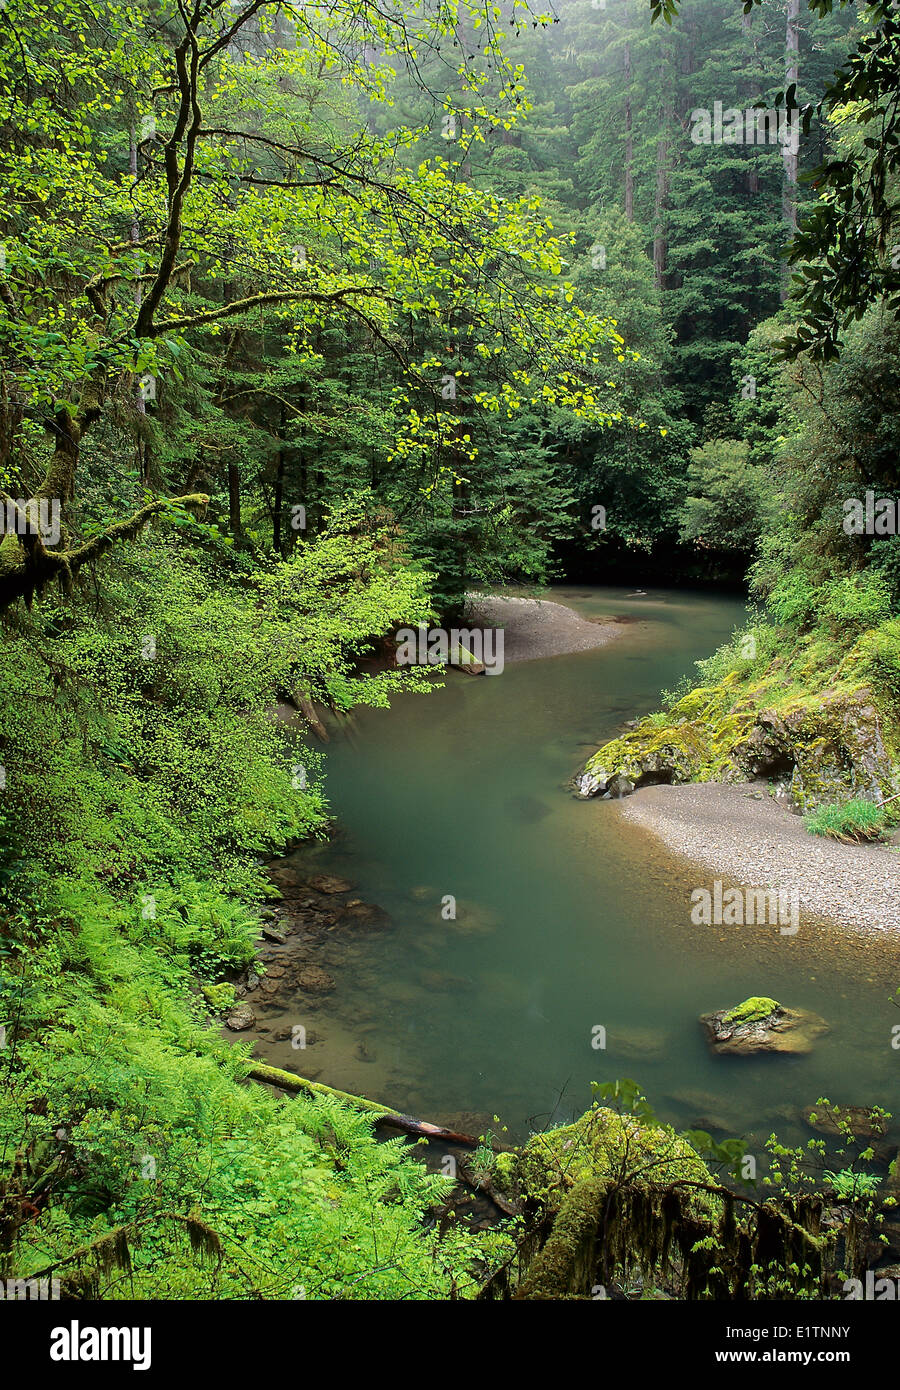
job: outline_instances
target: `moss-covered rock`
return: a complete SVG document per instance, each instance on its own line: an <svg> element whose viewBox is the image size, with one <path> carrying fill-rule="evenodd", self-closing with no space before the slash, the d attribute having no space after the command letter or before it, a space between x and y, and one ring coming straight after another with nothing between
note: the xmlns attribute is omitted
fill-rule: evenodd
<svg viewBox="0 0 900 1390"><path fill-rule="evenodd" d="M636 1117L595 1105L574 1123L533 1136L521 1150L498 1156L494 1176L494 1184L520 1200L539 1203L545 1209L557 1209L565 1193L588 1178L620 1178L629 1170L646 1172L648 1181L662 1185L680 1178L711 1182L708 1169L694 1149L667 1126L646 1123Z"/></svg>
<svg viewBox="0 0 900 1390"><path fill-rule="evenodd" d="M763 1020L780 1008L776 1000L762 996L753 996L726 1012L725 1021L730 1024L735 1025Z"/></svg>
<svg viewBox="0 0 900 1390"><path fill-rule="evenodd" d="M829 1030L823 1018L807 1010L786 1008L770 998L755 996L734 1007L702 1015L700 1021L704 1028L711 1049L717 1054L752 1055L762 1052L801 1054L810 1052L816 1039Z"/></svg>
<svg viewBox="0 0 900 1390"><path fill-rule="evenodd" d="M202 987L202 993L213 1014L223 1014L235 1004L235 990L233 985L229 983L221 983L216 985L207 985Z"/></svg>
<svg viewBox="0 0 900 1390"><path fill-rule="evenodd" d="M841 684L813 695L792 693L774 702L772 682L742 683L733 671L718 684L694 689L663 714L649 716L628 732L604 745L589 759L574 783L581 797L622 795L647 784L698 781L740 782L773 777L788 783L794 802L803 810L860 797L879 803L900 788L894 767L898 738L891 719L877 709L868 686L849 688Z"/></svg>
<svg viewBox="0 0 900 1390"><path fill-rule="evenodd" d="M709 1172L698 1153L669 1128L596 1105L574 1123L532 1137L520 1151L498 1155L493 1175L493 1187L504 1189L526 1212L525 1272L514 1297L525 1299L588 1299L606 1279L637 1270L652 1287L672 1274L670 1255L674 1253L676 1266L684 1272L683 1262L703 1236L711 1237L696 1257L700 1264L715 1261L716 1240L726 1209Z"/></svg>

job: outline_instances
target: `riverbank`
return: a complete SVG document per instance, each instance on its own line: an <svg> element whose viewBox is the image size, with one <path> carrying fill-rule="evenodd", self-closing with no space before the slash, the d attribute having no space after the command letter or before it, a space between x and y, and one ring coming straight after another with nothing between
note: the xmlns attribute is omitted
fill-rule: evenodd
<svg viewBox="0 0 900 1390"><path fill-rule="evenodd" d="M798 891L801 914L832 920L876 936L900 930L900 853L888 846L849 845L808 834L803 820L754 784L731 785L701 783L676 786L648 786L614 803L621 820L648 830L672 852L735 884Z"/></svg>
<svg viewBox="0 0 900 1390"><path fill-rule="evenodd" d="M469 620L473 626L502 629L504 634L504 662L519 662L569 654L605 646L623 633L627 625L635 620L615 616L605 621L588 619L566 605L548 600L509 596L492 596L473 594L469 596Z"/></svg>

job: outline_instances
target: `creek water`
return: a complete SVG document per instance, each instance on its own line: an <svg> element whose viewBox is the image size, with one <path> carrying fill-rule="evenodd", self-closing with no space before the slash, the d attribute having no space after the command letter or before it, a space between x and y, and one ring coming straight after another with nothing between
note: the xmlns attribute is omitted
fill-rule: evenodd
<svg viewBox="0 0 900 1390"><path fill-rule="evenodd" d="M326 759L326 788L340 831L333 843L300 850L288 860L307 873L334 873L352 880L355 895L387 910L391 928L336 937L318 958L337 983L328 996L274 1001L263 1012L259 1055L344 1090L371 1096L424 1118L480 1132L505 1125L512 1140L582 1112L591 1101L590 1083L629 1076L640 1083L661 1119L745 1137L760 1149L772 1129L791 1143L806 1135L797 1110L824 1095L841 1104L890 1104L900 1070L900 1054L891 1047L891 1028L900 1018L888 999L900 983L900 952L891 941L876 947L849 929L805 920L794 938L773 927L697 927L690 922L690 889L710 885L714 875L667 853L650 833L624 822L616 802L573 798L570 778L589 754L631 719L658 707L659 695L728 637L744 615L739 599L705 594L562 588L547 595L587 616L622 615L632 620L610 645L578 654L508 664L501 675L474 679L449 671L440 690L394 697L390 710L363 710L333 729ZM697 1015L760 993L821 1014L831 1027L807 1057L716 1058L707 1049ZM311 1028L316 1041L303 1052L275 1040L278 1024ZM448 920L447 894L457 901L457 920Z"/></svg>

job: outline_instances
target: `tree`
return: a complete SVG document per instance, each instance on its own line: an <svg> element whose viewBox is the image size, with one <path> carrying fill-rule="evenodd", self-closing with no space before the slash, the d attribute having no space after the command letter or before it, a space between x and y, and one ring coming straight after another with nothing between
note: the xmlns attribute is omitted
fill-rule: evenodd
<svg viewBox="0 0 900 1390"><path fill-rule="evenodd" d="M8 503L14 524L0 546L0 608L42 591L55 576L68 586L82 568L166 509L204 506L205 493L149 498L123 519L108 508L91 535L74 541L80 454L87 435L107 412L133 400L135 377L156 385L179 376L179 361L198 339L274 312L294 351L338 318L357 324L400 364L401 429L392 456L407 463L427 457L435 478L454 476L478 448L440 404L440 378L461 328L481 374L471 399L480 411L513 415L528 401L553 402L589 414L597 410L592 384L616 335L550 283L561 274L560 249L531 199L509 205L454 181L445 162L407 169L397 159L411 135L403 126L380 138L352 121L338 100L346 83L376 103L386 103L398 68L417 81L422 53L453 69L473 140L485 120L514 125L523 107L521 76L506 60L494 7L477 0L435 15L424 2L386 15L357 0L320 8L251 0L236 9L224 0L207 0L160 17L149 6L134 19L109 0L98 11L82 0L66 7L16 0L3 10L0 79L8 111L0 176L5 196L7 269L2 288L7 451L20 480L36 472L19 505ZM312 122L296 95L313 73L325 78L337 103L334 125ZM46 501L62 509L63 543L57 548L29 521ZM480 47L449 60L462 20L479 33ZM129 173L130 128L142 124L136 179ZM231 529L238 523L237 474L231 472ZM53 448L45 458L35 428L48 430ZM440 356L423 329L439 325ZM525 0L515 0L514 22L524 22ZM247 97L252 94L260 114L247 120Z"/></svg>

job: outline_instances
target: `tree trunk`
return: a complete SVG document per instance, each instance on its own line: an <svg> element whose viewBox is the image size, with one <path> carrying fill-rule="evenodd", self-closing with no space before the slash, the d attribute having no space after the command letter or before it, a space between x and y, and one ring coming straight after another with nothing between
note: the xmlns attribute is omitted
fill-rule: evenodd
<svg viewBox="0 0 900 1390"><path fill-rule="evenodd" d="M626 220L633 223L634 216L633 136L632 129L631 84L631 53L630 44L625 45L625 73L626 89L625 112L625 188L624 192Z"/></svg>
<svg viewBox="0 0 900 1390"><path fill-rule="evenodd" d="M667 252L666 215L668 204L669 181L668 156L669 130L673 112L673 105L670 97L666 97L664 104L661 129L657 142L657 177L654 215L653 258L656 288L661 290L665 288ZM665 81L665 71L663 70L663 81Z"/></svg>
<svg viewBox="0 0 900 1390"><path fill-rule="evenodd" d="M797 226L797 190L799 157L798 152L792 149L789 140L785 140L783 147L784 176L782 208L784 219L794 231ZM787 0L786 57L786 88L797 85L799 78L799 30L800 0Z"/></svg>
<svg viewBox="0 0 900 1390"><path fill-rule="evenodd" d="M286 417L285 409L282 404L280 411L279 422L279 447L277 458L274 488L273 509L273 548L277 554L283 558L282 535L282 516L284 497L284 483L285 461L284 436Z"/></svg>
<svg viewBox="0 0 900 1390"><path fill-rule="evenodd" d="M376 1102L336 1090L321 1083L317 1083L290 1072L261 1063L254 1063L247 1074L252 1079L288 1090L335 1097L357 1108L376 1115L375 1124L398 1129L405 1133L418 1137L475 1148L480 1140L474 1136L457 1132L402 1114Z"/></svg>
<svg viewBox="0 0 900 1390"><path fill-rule="evenodd" d="M229 524L231 533L235 540L239 541L241 537L241 510L240 487L240 475L237 465L229 462L227 469L229 502Z"/></svg>

